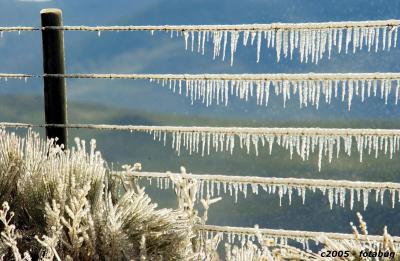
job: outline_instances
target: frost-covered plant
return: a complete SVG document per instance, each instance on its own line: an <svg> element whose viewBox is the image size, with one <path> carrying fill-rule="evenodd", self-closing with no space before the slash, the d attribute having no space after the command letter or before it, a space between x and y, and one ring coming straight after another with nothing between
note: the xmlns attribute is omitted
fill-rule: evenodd
<svg viewBox="0 0 400 261"><path fill-rule="evenodd" d="M3 202L12 198L17 188L17 184L19 177L24 170L23 168L24 166L22 157L22 151L21 144L22 140L18 138L15 134L5 135L4 131L2 131L0 137L0 202Z"/></svg>
<svg viewBox="0 0 400 261"><path fill-rule="evenodd" d="M260 233L256 233L254 240L239 240L239 242L231 241L227 242L222 241L220 232L211 238L205 237L202 251L205 256L204 260L219 260L217 253L217 249L221 243L224 243L224 260L233 261L242 261L246 260L254 261L258 260L275 261L304 260L325 260L362 261L385 260L400 260L399 249L398 245L394 244L392 237L388 233L385 226L382 241L377 242L375 237L368 236L367 226L361 215L357 213L359 221L359 229L351 223L354 235L354 239L337 241L326 236L322 236L316 240L322 245L322 249L317 252L284 244L278 244L273 240L267 238ZM328 252L332 253L347 252L348 256L343 255L331 257L325 256ZM323 258L321 253L326 253Z"/></svg>
<svg viewBox="0 0 400 261"><path fill-rule="evenodd" d="M359 212L357 214L359 221L359 229L352 223L350 223L353 230L354 239L350 240L333 240L326 236L319 237L318 240L322 245L322 249L317 252L313 252L285 245L286 246L275 246L272 251L273 257L264 260L325 260L332 261L336 260L351 261L362 261L385 260L400 260L399 247L394 244L392 238L388 233L385 225L382 241L378 242L369 237L366 223ZM347 252L348 256L346 255L331 257L326 256L322 258L322 253L329 253ZM243 252L250 251L247 248ZM365 255L360 254L365 252ZM380 252L381 256L378 256ZM260 251L256 249L255 251Z"/></svg>
<svg viewBox="0 0 400 261"><path fill-rule="evenodd" d="M15 213L9 211L10 208L7 202L4 202L0 211L0 221L4 227L3 231L0 234L0 261L7 257L7 251L9 250L10 253L9 256L12 256L15 260L20 261L27 260L31 260L30 256L26 251L23 258L21 255L18 246L17 240L21 237L17 231L15 225L11 223Z"/></svg>
<svg viewBox="0 0 400 261"><path fill-rule="evenodd" d="M24 139L0 129L0 200L9 202L15 214L9 211L10 207L6 202L1 213L1 223L0 260L29 260L30 256L35 260L182 260L194 259L195 254L190 240L194 237L191 219L184 210L158 209L141 187L131 185L126 187L122 180L111 175L99 152L95 151L95 140L90 142L90 151L86 151L85 142L76 138L76 146L64 151L51 140L44 142L37 133L30 131ZM22 256L22 252L30 253Z"/></svg>
<svg viewBox="0 0 400 261"><path fill-rule="evenodd" d="M379 245L368 237L367 225L360 213L357 214L359 221L359 228L361 231L361 233L353 223L350 223L353 231L354 236L354 240L344 240L340 242L332 240L325 236L320 238L319 241L323 243L324 247L321 251L329 251L327 250L336 251L349 251L349 256L341 258L341 260L377 260L376 257L368 257L360 256L361 251L366 252L370 251L375 252L387 253L387 254L391 253L395 256L393 258L384 256L378 260L400 260L399 248L394 244L392 239L390 235L388 234L386 225L384 228L382 240ZM325 260L337 260L334 258L328 258ZM366 237L366 240L361 240L361 236Z"/></svg>
<svg viewBox="0 0 400 261"><path fill-rule="evenodd" d="M224 247L224 251L225 259L229 261L256 261L260 260L273 261L304 260L319 260L318 255L309 251L305 251L302 249L298 248L288 245L277 244L275 241L265 237L258 229L258 224L254 227L258 231L255 235L255 240L240 240L239 244L232 242L225 242Z"/></svg>
<svg viewBox="0 0 400 261"><path fill-rule="evenodd" d="M205 199L200 199L200 202L204 210L202 216L199 216L199 211L195 208L198 190L198 181L195 179L185 177L187 174L185 167L181 167L181 172L182 176L170 175L170 178L173 182L177 198L178 208L185 213L186 213L189 218L194 230L197 225L204 225L208 218L208 210L211 205L221 200L221 198L215 198L211 199L209 194ZM219 256L217 251L218 245L222 237L222 233L215 236L212 240L208 240L203 231L197 231L195 237L190 239L195 258L202 260L219 260Z"/></svg>

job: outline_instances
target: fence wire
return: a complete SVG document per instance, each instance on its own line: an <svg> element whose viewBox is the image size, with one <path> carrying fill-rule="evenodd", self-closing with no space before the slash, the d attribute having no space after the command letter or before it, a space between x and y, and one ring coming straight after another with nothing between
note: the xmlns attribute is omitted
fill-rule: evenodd
<svg viewBox="0 0 400 261"><path fill-rule="evenodd" d="M121 171L112 173L117 176L123 175L127 177L136 178L149 178L153 179L162 178L180 177L184 179L193 179L202 181L239 183L246 184L260 185L263 184L268 185L301 186L306 188L313 187L338 188L349 189L360 189L383 190L387 189L390 190L400 190L400 183L384 182L369 182L359 181L337 180L313 179L283 178L267 177L245 176L233 176L213 174L189 174L173 173L151 172L125 172Z"/></svg>
<svg viewBox="0 0 400 261"><path fill-rule="evenodd" d="M0 122L0 127L7 128L34 128L53 127L68 128L85 129L108 130L113 130L147 132L151 133L156 132L167 132L190 133L194 133L198 132L207 133L232 134L243 135L249 134L260 135L309 135L316 136L320 135L327 136L367 136L371 135L378 136L400 136L400 129L364 129L317 128L273 128L239 127L216 127L184 126L156 126L134 125L93 124L40 124L18 123Z"/></svg>
<svg viewBox="0 0 400 261"><path fill-rule="evenodd" d="M400 73L391 72L387 73L375 72L377 73L316 73L294 74L123 74L103 73L105 74L87 73L59 74L30 74L8 73L0 73L0 78L11 78L17 79L32 78L42 78L49 77L56 78L85 79L127 79L170 80L252 80L256 81L259 80L282 81L286 80L291 81L305 81L309 80L313 81L336 80L400 80Z"/></svg>
<svg viewBox="0 0 400 261"><path fill-rule="evenodd" d="M245 227L216 226L214 225L200 225L196 228L201 231L205 231L218 233L219 232L228 234L232 234L255 235L259 233L265 236L270 237L296 238L302 238L308 240L315 240L322 237L327 237L333 240L356 240L354 234L333 233L327 232L321 232L299 231L295 230L273 229L265 229ZM358 240L366 242L370 241L379 242L383 242L383 236L370 235L366 236L360 234ZM400 243L400 237L392 237L393 243L398 244Z"/></svg>
<svg viewBox="0 0 400 261"><path fill-rule="evenodd" d="M75 31L156 31L235 31L244 31L283 30L300 30L333 29L359 28L382 27L394 27L400 25L400 20L389 20L363 21L324 22L318 23L281 23L259 24L247 24L225 25L139 25L117 26L87 26L83 25L77 26L59 26L37 27L20 26L8 27L0 27L0 32L12 32L31 31L52 30Z"/></svg>

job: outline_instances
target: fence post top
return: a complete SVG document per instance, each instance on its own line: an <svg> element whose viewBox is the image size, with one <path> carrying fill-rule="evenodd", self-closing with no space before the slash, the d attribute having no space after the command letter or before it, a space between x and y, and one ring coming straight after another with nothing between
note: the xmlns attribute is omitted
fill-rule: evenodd
<svg viewBox="0 0 400 261"><path fill-rule="evenodd" d="M61 15L62 14L62 10L57 8L45 8L47 9L42 9L40 12L40 14L51 13L56 13Z"/></svg>

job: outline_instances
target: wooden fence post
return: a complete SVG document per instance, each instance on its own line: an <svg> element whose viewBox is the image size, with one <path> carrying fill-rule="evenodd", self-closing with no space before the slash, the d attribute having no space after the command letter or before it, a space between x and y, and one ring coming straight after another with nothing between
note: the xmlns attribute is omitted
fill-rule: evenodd
<svg viewBox="0 0 400 261"><path fill-rule="evenodd" d="M44 92L45 120L46 124L67 124L67 110L66 87L66 83L64 78L54 77L44 77ZM43 59L43 66L44 74L65 74L64 41L64 34L62 30L48 30L44 29L42 33ZM58 9L43 9L41 12L41 23L43 28L50 26L62 26L62 11ZM64 144L64 148L67 148L67 129L60 127L46 127L46 134L47 138L58 138L57 144Z"/></svg>

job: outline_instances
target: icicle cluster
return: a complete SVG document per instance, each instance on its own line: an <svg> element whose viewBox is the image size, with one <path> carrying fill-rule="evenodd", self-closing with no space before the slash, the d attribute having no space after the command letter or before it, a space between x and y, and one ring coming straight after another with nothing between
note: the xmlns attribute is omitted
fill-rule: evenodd
<svg viewBox="0 0 400 261"><path fill-rule="evenodd" d="M155 81L163 86L168 86L174 93L177 92L181 95L183 91L187 97L190 97L192 103L198 99L208 106L214 103L228 105L229 96L235 96L247 101L251 97L255 96L257 105L268 105L271 90L276 95L282 95L284 107L291 96L298 96L298 99L300 108L310 105L318 107L321 99L330 104L333 97L336 98L341 97L342 102L347 101L349 111L354 96L360 96L363 103L366 97L375 96L385 100L385 104L387 104L390 93L394 92L394 103L397 105L399 99L400 87L400 74L392 73L352 74L310 74L289 75L285 74L263 75L190 75L186 76L182 74L181 78L169 78L168 75L164 78L150 79L151 82Z"/></svg>
<svg viewBox="0 0 400 261"><path fill-rule="evenodd" d="M399 196L399 191L393 190L381 189L370 190L372 189L363 189L357 188L357 189L337 187L304 186L288 185L284 184L280 185L270 184L251 184L231 182L224 182L205 180L201 180L199 184L199 198L202 198L203 194L214 196L220 196L221 192L235 197L235 202L238 202L238 194L242 193L244 198L246 198L248 193L258 195L259 191L262 190L267 193L272 194L279 194L279 203L282 207L282 198L287 195L290 206L293 194L296 194L302 198L302 203L305 204L306 190L316 193L318 189L323 195L328 197L328 200L331 210L334 204L345 208L346 195L349 202L349 206L352 211L355 201L360 202L362 197L363 206L365 210L369 202L369 198L371 193L375 191L375 198L382 206L384 203L385 192L388 191L391 198L392 206L394 208L396 197L396 192ZM400 197L397 196L399 201L400 203Z"/></svg>
<svg viewBox="0 0 400 261"><path fill-rule="evenodd" d="M303 134L303 131L307 132L308 129L298 129L297 132L289 132L296 129L288 129L288 134L265 130L264 134L263 131L250 133L245 131L241 132L240 128L218 128L218 131L205 131L197 130L193 129L194 130L180 131L147 130L147 132L152 133L155 140L163 140L165 146L167 133L171 133L172 137L172 147L180 155L182 147L190 153L199 153L203 156L210 153L212 149L218 152L226 151L232 154L238 139L239 147L245 149L249 155L252 146L257 157L259 153L259 147L267 147L271 156L274 143L290 151L291 160L294 153L301 157L303 161L308 160L311 153L318 152L318 169L321 170L322 157L326 155L330 163L336 154L337 159L342 148L345 154L351 155L354 140L355 146L360 156L360 162L362 162L364 150L370 155L373 153L376 159L380 151L388 154L391 160L394 154L398 152L400 148L400 134L385 135L375 134L351 134L351 129L349 129L347 134L345 129L325 129L325 134Z"/></svg>
<svg viewBox="0 0 400 261"><path fill-rule="evenodd" d="M198 229L204 233L203 237L207 239L212 239L216 233L222 233L222 240L226 241L230 244L239 244L243 245L250 241L263 245L265 241L270 245L279 245L284 246L301 243L303 249L308 250L311 243L316 244L320 244L319 237L326 236L332 241L342 242L346 241L350 243L356 243L356 242L362 246L367 246L376 250L380 248L382 244L382 236L368 236L368 240L359 240L355 239L353 234L325 233L302 231L279 230L251 228L229 227L212 226L206 225ZM262 234L262 238L264 242L258 242L257 234ZM393 245L399 246L398 237Z"/></svg>
<svg viewBox="0 0 400 261"><path fill-rule="evenodd" d="M234 55L241 40L243 46L252 45L256 45L257 53L256 61L259 62L261 55L261 47L275 48L278 63L282 56L293 58L294 49L298 49L300 61L306 63L310 61L317 64L324 54L328 52L328 59L335 47L340 54L344 49L346 53L351 52L355 52L364 48L368 50L389 50L393 47L397 47L397 36L399 21L392 20L386 21L344 22L297 24L266 24L244 25L232 25L196 26L163 28L170 32L172 37L180 32L184 39L186 49L196 50L204 55L205 49L205 43L211 41L213 45L213 55L214 59L220 55L224 61L228 47L229 48L231 65L233 65Z"/></svg>
<svg viewBox="0 0 400 261"><path fill-rule="evenodd" d="M318 152L318 167L320 171L323 156L327 157L330 163L334 156L339 157L341 149L350 157L353 149L359 152L360 163L365 152L369 155L373 154L377 159L379 152L389 155L390 160L400 150L400 130L393 129L334 129L312 128L253 128L231 127L203 127L195 126L191 127L181 126L156 126L91 124L38 124L14 123L0 122L0 127L5 128L59 127L74 128L83 128L103 130L126 130L132 132L143 132L152 134L155 140L163 141L166 146L167 134L172 135L172 147L180 156L181 148L186 149L190 154L195 153L201 153L201 155L210 154L211 150L218 152L229 152L232 154L235 146L246 150L248 154L253 147L257 157L259 152L259 147L267 147L270 155L271 154L274 143L288 150L291 159L295 153L303 160L308 160L311 153Z"/></svg>
<svg viewBox="0 0 400 261"><path fill-rule="evenodd" d="M133 176L140 179L146 177L151 184L152 179L157 179L157 188L162 189L168 189L175 186L170 183L170 179L176 176L185 179L192 179L197 181L197 200L210 197L218 197L223 193L235 198L235 204L238 200L240 192L245 199L248 194L258 195L261 191L271 194L278 194L279 198L279 205L282 206L282 198L287 195L289 205L291 205L293 194L302 198L302 203L305 204L306 194L307 191L314 193L318 191L328 198L329 205L331 209L336 205L341 207L345 207L347 199L350 210L353 209L355 202L362 202L365 211L369 203L369 198L375 197L375 201L383 205L385 197L390 197L392 209L396 202L396 196L399 203L400 201L400 187L393 183L387 184L383 183L365 182L360 182L325 180L310 180L286 178L234 177L227 176L215 175L189 175L157 173L133 173Z"/></svg>

